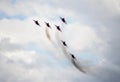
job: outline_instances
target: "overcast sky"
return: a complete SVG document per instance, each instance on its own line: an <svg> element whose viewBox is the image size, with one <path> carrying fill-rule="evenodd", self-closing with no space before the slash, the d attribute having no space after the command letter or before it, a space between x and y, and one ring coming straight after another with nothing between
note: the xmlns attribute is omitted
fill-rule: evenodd
<svg viewBox="0 0 120 82"><path fill-rule="evenodd" d="M120 35L119 37L120 29L120 0L0 0L0 82L119 82L120 80ZM63 31L61 35L61 39L65 41L68 45L69 52L73 53L82 64L86 66L87 73L85 74L76 69L61 51L58 46L56 40L55 36L56 30L54 24L61 25L61 28ZM45 34L45 26L44 21L50 22L52 29L50 29L50 33L52 40L56 47L48 40ZM63 25L59 18L60 17L66 17L67 25ZM41 27L37 26L33 21L33 19L37 19L41 25Z"/></svg>

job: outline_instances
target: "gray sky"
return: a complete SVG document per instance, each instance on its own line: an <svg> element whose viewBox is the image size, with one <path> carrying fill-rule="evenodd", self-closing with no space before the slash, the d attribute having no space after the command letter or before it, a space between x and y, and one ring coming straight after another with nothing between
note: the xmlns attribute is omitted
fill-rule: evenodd
<svg viewBox="0 0 120 82"><path fill-rule="evenodd" d="M73 0L75 1L69 0L63 0L65 1L59 0L1 0L0 3L0 82L81 82L119 82L120 78L120 50L120 39L119 35L120 31L120 0ZM83 65L87 65L87 69L85 70L89 73L84 74L76 69L62 53L57 45L57 50L49 41L45 35L45 26L44 21L49 21L52 27L52 30L50 30L50 34L54 43L57 44L55 38L55 29L54 24L61 25L60 21L59 16L65 17L68 23L66 26L62 26L63 32L60 38L66 41L69 47L69 51L75 55ZM38 19L42 27L39 27L34 24L33 19Z"/></svg>

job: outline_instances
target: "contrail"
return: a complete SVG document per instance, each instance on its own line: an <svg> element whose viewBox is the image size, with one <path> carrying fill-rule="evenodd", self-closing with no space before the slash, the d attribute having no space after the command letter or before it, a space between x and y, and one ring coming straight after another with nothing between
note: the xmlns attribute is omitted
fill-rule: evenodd
<svg viewBox="0 0 120 82"><path fill-rule="evenodd" d="M46 26L45 31L46 36L51 42L51 37L49 33L48 28Z"/></svg>
<svg viewBox="0 0 120 82"><path fill-rule="evenodd" d="M72 54L68 51L68 46L65 41L61 40L61 32L59 31L58 30L55 34L55 35L57 42L59 45L63 53L71 62L78 70L84 73L86 73L85 69L84 71L83 69L81 65L80 66L80 62L78 62L77 58ZM62 24L63 28L62 26L63 30L65 28L64 25L67 24L64 18L62 19L61 17L61 19L63 23ZM63 21L64 21L65 22L63 22Z"/></svg>
<svg viewBox="0 0 120 82"><path fill-rule="evenodd" d="M76 57L72 54L70 52L71 57L71 61L76 68L80 71L84 73L86 73L86 71L84 71L82 67L78 61L77 61Z"/></svg>
<svg viewBox="0 0 120 82"><path fill-rule="evenodd" d="M45 29L45 33L47 38L50 42L55 48L56 50L58 48L55 43L52 39L49 31L50 29L49 30L47 26Z"/></svg>
<svg viewBox="0 0 120 82"><path fill-rule="evenodd" d="M45 32L46 36L50 42L54 45L54 44L51 38L49 30L51 30L51 27L49 23L45 22L46 26L45 28Z"/></svg>
<svg viewBox="0 0 120 82"><path fill-rule="evenodd" d="M75 56L73 54L69 53L68 49L66 48L69 48L63 45L65 44L61 43L61 39L59 33L56 32L56 38L59 45L63 53L71 62L78 70L84 73L86 73L85 69L84 71L82 67ZM67 45L67 44L66 43L66 45Z"/></svg>

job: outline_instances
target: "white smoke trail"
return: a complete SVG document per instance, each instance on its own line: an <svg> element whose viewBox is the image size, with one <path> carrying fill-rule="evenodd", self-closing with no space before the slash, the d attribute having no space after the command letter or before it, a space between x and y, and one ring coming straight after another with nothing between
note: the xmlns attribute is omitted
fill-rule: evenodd
<svg viewBox="0 0 120 82"><path fill-rule="evenodd" d="M64 47L61 41L61 34L60 33L62 32L56 31L55 35L58 45L59 47L60 45L60 49L64 55L68 58L69 58L67 48L66 50L65 45Z"/></svg>
<svg viewBox="0 0 120 82"><path fill-rule="evenodd" d="M46 36L51 42L51 37L48 29L46 26L45 31Z"/></svg>
<svg viewBox="0 0 120 82"><path fill-rule="evenodd" d="M79 70L84 73L86 73L86 72L82 66L81 66L80 62L77 61L77 59L73 59L73 57L71 60L74 66Z"/></svg>
<svg viewBox="0 0 120 82"><path fill-rule="evenodd" d="M66 24L62 23L61 26L62 27L62 32L59 31L56 29L56 31L55 31L55 39L56 39L56 42L57 44L55 44L55 42L51 39L51 36L48 27L45 28L45 33L47 38L48 38L48 40L52 43L53 46L59 51L60 50L66 56L66 58L68 58L68 59L78 70L81 71L81 72L86 73L85 68L84 66L83 67L79 60L79 62L77 58L74 59L74 58L73 59L70 53L69 49L68 49L69 47L67 47L62 44L61 40L63 39L61 37L63 30L67 27L65 27ZM59 46L57 47L57 45ZM59 48L59 49L58 49Z"/></svg>
<svg viewBox="0 0 120 82"><path fill-rule="evenodd" d="M50 31L48 30L51 30L47 28L49 27L45 27L45 33L47 38L56 49L57 47L55 43L52 39L51 34L50 36Z"/></svg>
<svg viewBox="0 0 120 82"><path fill-rule="evenodd" d="M57 31L56 32L55 34L57 42L60 47L62 52L71 62L78 70L84 73L86 73L86 72L83 68L79 61L77 59L73 59L71 55L70 56L70 52L68 48L69 47L64 46L61 41L62 40L61 37L61 32ZM65 24L63 22L62 25L61 25L63 29L62 30L66 29L65 28Z"/></svg>

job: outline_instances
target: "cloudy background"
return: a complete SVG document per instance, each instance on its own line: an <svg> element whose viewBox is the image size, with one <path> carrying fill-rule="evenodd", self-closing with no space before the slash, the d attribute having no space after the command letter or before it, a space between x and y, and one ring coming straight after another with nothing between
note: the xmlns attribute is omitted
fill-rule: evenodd
<svg viewBox="0 0 120 82"><path fill-rule="evenodd" d="M0 82L119 82L120 80L120 35L119 37L120 29L120 0L73 0L75 1L69 0L63 0L65 1L59 0L0 0ZM55 44L57 44L54 35L56 30L55 29L54 24L62 25L63 32L60 38L66 41L69 47L69 51L74 54L79 60L82 64L87 66L87 74L84 74L76 69L64 55L59 49L59 46L54 47L49 41L46 37L44 32L45 28L44 21L50 22L52 26L52 30L49 31ZM67 21L68 25L63 26L60 21L59 16L65 17ZM33 19L39 20L41 27L34 25Z"/></svg>

